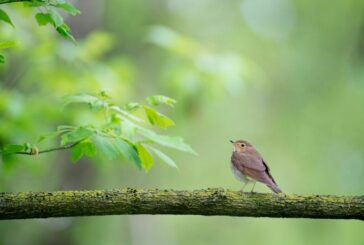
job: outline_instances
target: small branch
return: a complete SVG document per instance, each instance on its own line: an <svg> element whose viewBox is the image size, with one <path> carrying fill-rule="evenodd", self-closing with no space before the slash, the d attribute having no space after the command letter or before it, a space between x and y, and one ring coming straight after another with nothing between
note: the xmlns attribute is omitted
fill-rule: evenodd
<svg viewBox="0 0 364 245"><path fill-rule="evenodd" d="M57 147L43 150L40 150L40 151L36 148L32 148L31 151L22 151L13 153L13 154L28 155L36 155L44 153L46 153L54 151L69 149L75 146L81 142L77 142L69 145Z"/></svg>
<svg viewBox="0 0 364 245"><path fill-rule="evenodd" d="M330 219L353 219L364 220L364 196L294 195L279 194L247 193L241 194L240 192L222 189L214 189L187 191L161 190L140 190L128 188L121 189L100 191L76 191L40 192L0 193L0 220L57 217L112 215L156 214L183 215L229 216L252 217L295 218Z"/></svg>
<svg viewBox="0 0 364 245"><path fill-rule="evenodd" d="M5 4L19 2L31 2L31 0L0 0L0 4Z"/></svg>

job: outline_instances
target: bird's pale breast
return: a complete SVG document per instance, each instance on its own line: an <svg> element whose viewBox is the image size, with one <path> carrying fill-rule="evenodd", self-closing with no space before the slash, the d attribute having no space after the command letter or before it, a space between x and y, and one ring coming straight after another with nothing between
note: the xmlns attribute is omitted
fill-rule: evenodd
<svg viewBox="0 0 364 245"><path fill-rule="evenodd" d="M246 182L250 181L250 178L237 169L233 163L231 163L231 169L234 175L237 179L241 181Z"/></svg>

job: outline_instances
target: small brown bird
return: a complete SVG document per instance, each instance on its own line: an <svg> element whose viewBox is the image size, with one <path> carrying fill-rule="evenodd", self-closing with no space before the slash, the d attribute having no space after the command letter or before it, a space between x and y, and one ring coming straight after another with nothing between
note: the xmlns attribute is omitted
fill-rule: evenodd
<svg viewBox="0 0 364 245"><path fill-rule="evenodd" d="M230 142L234 144L234 150L231 157L231 167L233 172L237 179L241 180L245 183L241 191L243 192L245 186L250 182L255 182L251 191L252 193L255 186L256 181L263 183L276 193L282 192L271 175L269 167L267 165L255 148L248 142L244 140L240 140L234 141L230 140Z"/></svg>

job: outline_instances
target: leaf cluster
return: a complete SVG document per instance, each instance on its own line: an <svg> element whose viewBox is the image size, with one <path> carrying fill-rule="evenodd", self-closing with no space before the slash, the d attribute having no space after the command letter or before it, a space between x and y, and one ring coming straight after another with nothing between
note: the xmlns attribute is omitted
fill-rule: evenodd
<svg viewBox="0 0 364 245"><path fill-rule="evenodd" d="M62 16L58 11L62 11L72 15L80 14L80 10L78 9L72 4L64 0L30 0L23 3L25 7L33 8L37 9L37 13L35 14L35 18L39 26L52 25L58 33L63 37L72 41L75 42L75 40L70 31L70 27L65 23ZM15 28L15 27L10 17L6 11L0 8L0 21L10 25ZM13 41L0 41L0 50L12 47L17 44ZM0 54L0 63L5 63L5 58L3 54Z"/></svg>
<svg viewBox="0 0 364 245"><path fill-rule="evenodd" d="M98 153L111 160L121 157L131 162L140 169L147 171L153 166L155 156L159 158L172 167L176 167L174 160L156 147L160 146L170 148L185 152L194 153L191 147L185 143L181 137L175 137L157 133L149 127L154 126L164 129L174 125L174 121L170 118L157 110L155 107L162 104L172 107L177 102L173 99L162 95L148 96L143 103L134 102L121 106L114 104L109 96L104 91L96 96L87 94L83 94L68 96L64 97L64 108L76 104L83 104L87 105L92 113L103 113L103 118L99 124L89 124L77 126L71 125L64 125L58 126L56 131L40 137L39 142L49 139L56 138L60 138L60 145L57 149L63 149L71 148L71 161L76 162L84 156L93 157ZM27 153L33 155L39 153L38 148L29 144L17 145L7 144L2 149L2 155Z"/></svg>

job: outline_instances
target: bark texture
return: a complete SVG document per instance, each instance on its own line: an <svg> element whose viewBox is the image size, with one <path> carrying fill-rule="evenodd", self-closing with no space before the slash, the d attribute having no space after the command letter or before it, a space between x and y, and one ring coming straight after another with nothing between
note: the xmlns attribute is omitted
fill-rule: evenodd
<svg viewBox="0 0 364 245"><path fill-rule="evenodd" d="M158 214L185 215L230 216L261 217L288 218L342 219L364 219L364 196L295 195L277 194L247 193L241 194L240 192L222 189L213 189L186 191L164 190L144 190L126 188L120 189L97 191L74 191L38 192L0 193L0 219L18 219L60 217L86 216L109 215Z"/></svg>

